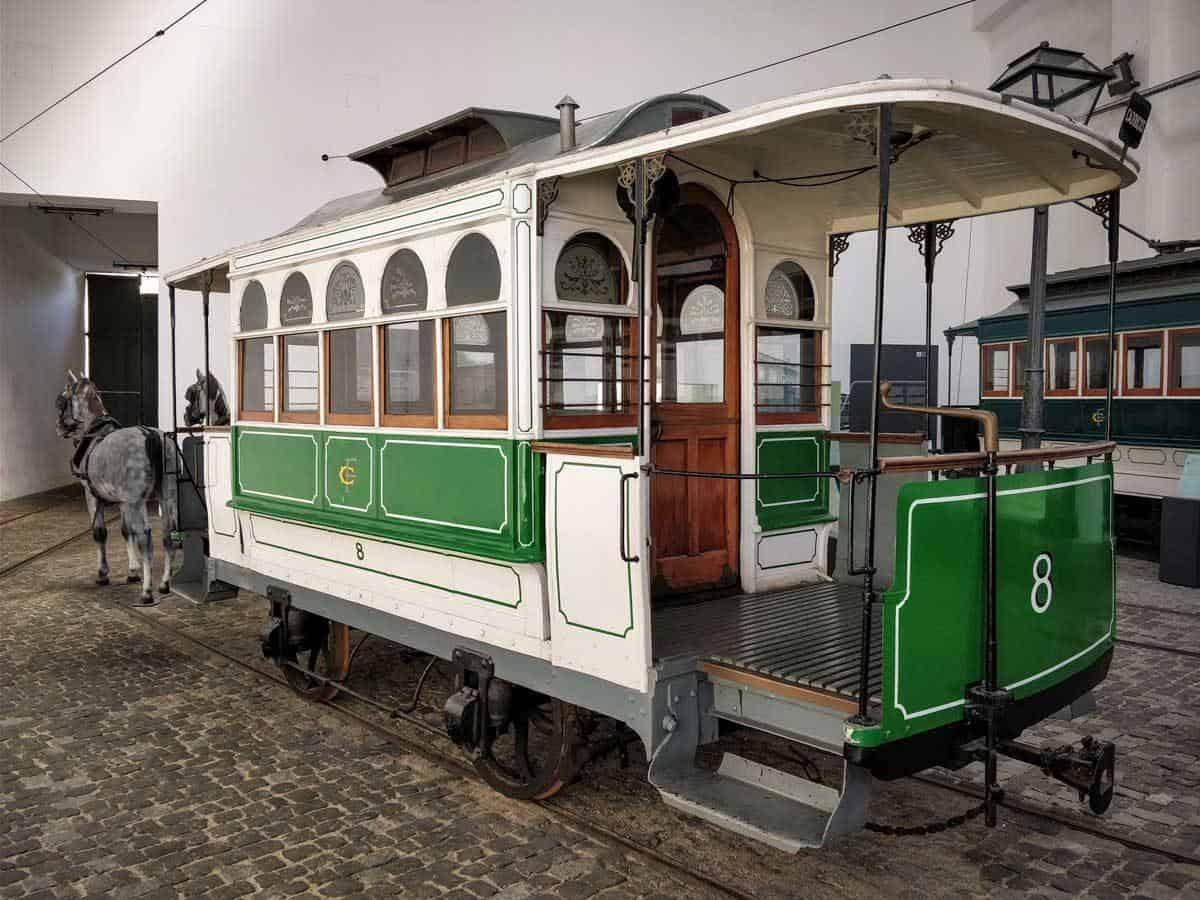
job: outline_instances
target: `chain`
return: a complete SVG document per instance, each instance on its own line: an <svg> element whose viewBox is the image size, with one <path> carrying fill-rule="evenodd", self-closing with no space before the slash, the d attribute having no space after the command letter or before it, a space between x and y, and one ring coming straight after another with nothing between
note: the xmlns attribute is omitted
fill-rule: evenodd
<svg viewBox="0 0 1200 900"><path fill-rule="evenodd" d="M950 817L946 820L917 826L896 826L870 822L865 823L864 829L871 832L899 837L932 835L959 827L983 813L986 805L982 803L963 812Z"/></svg>

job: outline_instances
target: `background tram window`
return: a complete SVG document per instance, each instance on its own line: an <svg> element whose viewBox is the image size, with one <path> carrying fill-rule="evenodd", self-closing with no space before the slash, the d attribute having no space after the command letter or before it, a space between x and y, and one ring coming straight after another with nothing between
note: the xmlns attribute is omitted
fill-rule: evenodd
<svg viewBox="0 0 1200 900"><path fill-rule="evenodd" d="M1171 354L1170 369L1170 390L1174 393L1200 393L1200 330L1171 332L1170 339Z"/></svg>
<svg viewBox="0 0 1200 900"><path fill-rule="evenodd" d="M629 414L629 382L632 376L629 356L633 352L630 319L547 311L545 318L544 372L546 379L545 397L547 418L559 417L616 415Z"/></svg>
<svg viewBox="0 0 1200 900"><path fill-rule="evenodd" d="M1009 395L1010 357L1009 346L1006 344L997 346L984 346L981 350L981 376L982 392L986 395Z"/></svg>
<svg viewBox="0 0 1200 900"><path fill-rule="evenodd" d="M348 424L371 424L372 412L372 366L371 329L367 327L327 331L328 395L328 411L330 422Z"/></svg>
<svg viewBox="0 0 1200 900"><path fill-rule="evenodd" d="M1017 396L1022 396L1028 379L1029 357L1028 342L1014 343L1013 362L1013 371L1011 379L1012 387L1012 395Z"/></svg>
<svg viewBox="0 0 1200 900"><path fill-rule="evenodd" d="M454 318L447 321L448 399L447 425L463 427L505 427L507 412L507 365L505 312L496 312Z"/></svg>
<svg viewBox="0 0 1200 900"><path fill-rule="evenodd" d="M1115 361L1115 355L1111 356L1105 350L1108 339L1104 338L1090 338L1085 341L1085 393L1092 394L1106 394L1106 379L1110 370L1109 360Z"/></svg>
<svg viewBox="0 0 1200 900"><path fill-rule="evenodd" d="M756 356L756 404L758 421L769 421L784 415L788 421L819 421L821 410L819 406L820 386L819 332L808 330L760 327L757 331Z"/></svg>
<svg viewBox="0 0 1200 900"><path fill-rule="evenodd" d="M435 323L431 320L389 324L383 330L384 381L384 418L404 418L408 424L433 426L435 365Z"/></svg>
<svg viewBox="0 0 1200 900"><path fill-rule="evenodd" d="M319 393L319 335L315 332L283 335L281 341L282 400L281 417L285 420L315 422L318 417Z"/></svg>
<svg viewBox="0 0 1200 900"><path fill-rule="evenodd" d="M241 343L241 368L240 411L243 418L249 418L271 420L274 410L275 354L274 338L269 337L245 339Z"/></svg>
<svg viewBox="0 0 1200 900"><path fill-rule="evenodd" d="M1145 393L1156 394L1161 391L1162 381L1162 337L1160 333L1129 335L1125 336L1125 392L1130 393Z"/></svg>
<svg viewBox="0 0 1200 900"><path fill-rule="evenodd" d="M1078 343L1075 339L1051 341L1047 343L1048 366L1049 372L1047 387L1049 392L1074 394L1077 388L1078 370Z"/></svg>

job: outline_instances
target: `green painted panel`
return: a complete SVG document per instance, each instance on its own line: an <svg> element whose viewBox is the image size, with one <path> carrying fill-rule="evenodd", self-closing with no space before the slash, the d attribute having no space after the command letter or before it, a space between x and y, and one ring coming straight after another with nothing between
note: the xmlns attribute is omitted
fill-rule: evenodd
<svg viewBox="0 0 1200 900"><path fill-rule="evenodd" d="M411 545L450 550L505 561L541 561L545 559L544 514L544 460L524 443L505 438L459 438L451 434L407 435L384 434L373 431L297 431L239 426L233 432L236 491L232 506ZM307 458L298 452L302 436L307 443Z"/></svg>
<svg viewBox="0 0 1200 900"><path fill-rule="evenodd" d="M1046 689L1090 664L1113 645L1114 561L1111 533L1112 465L1103 463L1081 467L1000 477L998 482L997 551L998 660L1000 682L1020 699ZM884 598L883 739L897 739L962 719L966 687L982 679L985 480L981 479L906 484L899 495L895 582Z"/></svg>
<svg viewBox="0 0 1200 900"><path fill-rule="evenodd" d="M320 504L320 483L319 476L321 448L316 434L308 431L272 430L248 427L238 429L235 444L237 493L257 499L314 506Z"/></svg>
<svg viewBox="0 0 1200 900"><path fill-rule="evenodd" d="M501 535L512 528L511 510L514 473L513 442L508 440L469 440L444 437L429 438L407 435L382 435L380 439L380 499L383 518L405 523L437 526L479 534Z"/></svg>
<svg viewBox="0 0 1200 900"><path fill-rule="evenodd" d="M1194 447L1200 440L1200 406L1187 398L1113 398L1113 438L1121 443L1165 447ZM1104 396L1069 398L1046 398L1043 406L1044 438L1048 440L1066 440L1091 441L1104 439ZM1019 438L1021 399L984 398L980 407L997 413L1002 437Z"/></svg>
<svg viewBox="0 0 1200 900"><path fill-rule="evenodd" d="M1118 303L1115 324L1116 331L1131 331L1192 325L1200 323L1200 296L1181 296L1142 301ZM1092 306L1061 310L1047 309L1045 324L1046 337L1106 334L1108 329L1107 304L1098 304ZM1012 340L1024 340L1027 335L1027 317L1023 315L1009 315L982 319L979 324L979 342L983 344Z"/></svg>
<svg viewBox="0 0 1200 900"><path fill-rule="evenodd" d="M323 496L326 508L347 513L378 514L375 499L378 476L375 463L375 441L370 434L323 434L324 465L323 470Z"/></svg>
<svg viewBox="0 0 1200 900"><path fill-rule="evenodd" d="M755 482L757 515L760 527L766 531L806 524L829 518L829 478L808 478L804 479L775 479ZM792 432L759 432L756 437L756 471L763 474L778 474L794 472L823 471L828 467L828 445L824 432L818 431Z"/></svg>

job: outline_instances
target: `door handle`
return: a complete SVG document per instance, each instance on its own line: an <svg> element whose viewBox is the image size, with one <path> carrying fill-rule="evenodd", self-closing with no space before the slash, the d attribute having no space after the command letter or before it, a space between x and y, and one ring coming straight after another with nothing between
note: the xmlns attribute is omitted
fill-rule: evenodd
<svg viewBox="0 0 1200 900"><path fill-rule="evenodd" d="M638 478L638 472L631 472L621 474L619 489L619 551L622 560L627 563L636 563L640 562L640 555L630 555L627 550L628 541L627 534L627 501L626 497L627 489L627 484L629 480Z"/></svg>

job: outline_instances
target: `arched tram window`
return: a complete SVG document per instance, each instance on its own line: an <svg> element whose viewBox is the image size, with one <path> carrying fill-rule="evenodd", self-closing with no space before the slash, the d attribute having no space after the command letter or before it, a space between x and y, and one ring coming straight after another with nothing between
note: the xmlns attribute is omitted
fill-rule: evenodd
<svg viewBox="0 0 1200 900"><path fill-rule="evenodd" d="M492 302L500 299L501 287L501 269L497 253L491 242L482 234L472 233L465 236L455 247L448 262L445 287L447 306L456 306Z"/></svg>
<svg viewBox="0 0 1200 900"><path fill-rule="evenodd" d="M765 423L820 422L825 372L821 358L821 332L811 326L816 315L816 298L811 279L802 266L788 259L774 266L766 281L763 306L767 319L773 324L757 326L756 339L756 404L758 421Z"/></svg>
<svg viewBox="0 0 1200 900"><path fill-rule="evenodd" d="M380 289L381 301L381 309L384 314L414 312L426 309L428 298L428 289L425 271L420 259L414 251L406 248L398 251L390 257L385 267Z"/></svg>
<svg viewBox="0 0 1200 900"><path fill-rule="evenodd" d="M544 404L547 428L624 424L632 420L633 336L633 320L627 317L548 309L545 313L543 358ZM599 314L605 306L624 307L628 293L628 277L621 253L613 242L596 232L583 232L566 243L555 263L553 302L596 305Z"/></svg>
<svg viewBox="0 0 1200 900"><path fill-rule="evenodd" d="M368 327L332 329L326 332L326 420L332 424L373 425L373 382L372 329ZM336 265L330 275L326 290L326 315L330 322L362 318L365 312L365 291L357 267L344 260Z"/></svg>
<svg viewBox="0 0 1200 900"><path fill-rule="evenodd" d="M240 307L240 331L251 331L265 329L268 324L268 310L266 294L262 284L256 280L252 280L246 286L243 292Z"/></svg>

